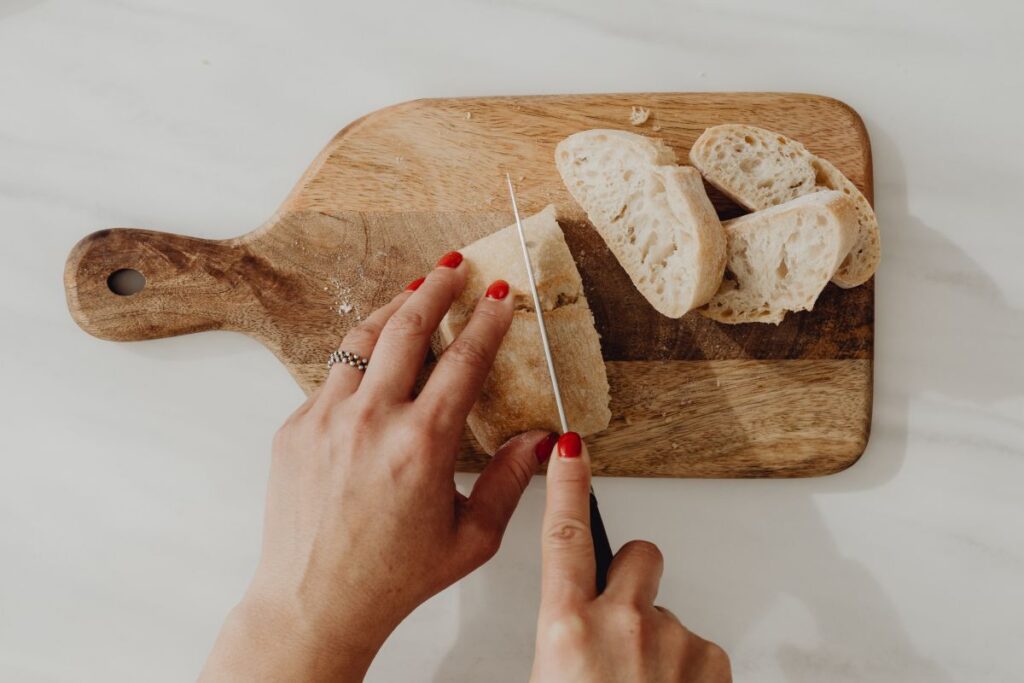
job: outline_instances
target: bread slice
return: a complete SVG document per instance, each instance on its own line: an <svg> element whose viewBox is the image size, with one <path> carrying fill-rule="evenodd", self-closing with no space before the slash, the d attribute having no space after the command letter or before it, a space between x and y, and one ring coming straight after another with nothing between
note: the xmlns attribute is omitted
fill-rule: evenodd
<svg viewBox="0 0 1024 683"><path fill-rule="evenodd" d="M573 134L558 144L555 154L556 165L566 186L641 293L660 313L676 319L707 302L719 286L725 265L725 235L698 172L691 167L677 167L674 152L659 140L621 131L596 129Z"/></svg>
<svg viewBox="0 0 1024 683"><path fill-rule="evenodd" d="M837 285L848 288L862 284L875 273L880 259L880 240L878 223L874 211L860 190L831 163L810 153L802 144L772 131L747 125L725 124L706 129L690 150L689 158L709 182L744 207L754 210L766 209L809 193L824 190L839 190L852 199L858 217L858 233L856 243L832 278Z"/></svg>
<svg viewBox="0 0 1024 683"><path fill-rule="evenodd" d="M765 322L779 324L787 311L811 310L817 298L856 240L858 227L857 214L852 201L840 191L821 191L806 195L771 208L728 221L724 225L728 241L728 274L719 290L701 314L723 323Z"/></svg>
<svg viewBox="0 0 1024 683"><path fill-rule="evenodd" d="M480 397L469 416L469 426L483 449L491 455L511 436L532 429L561 430L516 227L512 225L460 249L468 270L467 285L438 328L439 348L444 349L460 334L489 283L501 278L508 281L515 305L512 324L501 346ZM605 429L610 422L609 387L594 320L582 287L582 281L557 220L554 205L523 221L549 340L570 428L585 436Z"/></svg>

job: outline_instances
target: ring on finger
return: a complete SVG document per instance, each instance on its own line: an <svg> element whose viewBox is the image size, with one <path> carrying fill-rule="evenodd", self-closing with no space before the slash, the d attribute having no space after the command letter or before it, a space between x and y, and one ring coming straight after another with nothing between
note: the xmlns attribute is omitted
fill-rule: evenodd
<svg viewBox="0 0 1024 683"><path fill-rule="evenodd" d="M365 358L353 352L339 349L331 353L327 362L328 373L334 365L339 363L347 365L364 373L369 363L369 358Z"/></svg>

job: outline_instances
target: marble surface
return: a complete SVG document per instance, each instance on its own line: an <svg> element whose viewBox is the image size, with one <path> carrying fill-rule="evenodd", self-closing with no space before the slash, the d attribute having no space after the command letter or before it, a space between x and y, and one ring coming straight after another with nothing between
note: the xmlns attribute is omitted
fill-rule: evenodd
<svg viewBox="0 0 1024 683"><path fill-rule="evenodd" d="M301 398L286 372L258 344L235 334L211 334L130 345L101 342L81 333L66 313L61 280L64 256L78 237L100 227L130 224L218 238L244 232L269 215L326 140L345 123L380 106L423 96L662 90L775 90L817 92L844 99L862 113L872 137L885 258L877 280L877 352L874 427L867 453L853 469L829 478L793 481L600 480L598 488L612 539L649 538L662 546L668 563L660 601L731 653L738 681L1020 681L1024 622L1024 278L1020 199L1024 179L1022 6L1012 2L752 2L614 2L610 0L370 3L164 0L0 0L0 386L0 679L7 681L181 681L196 675L226 611L238 599L256 560L271 433ZM537 538L544 483L533 482L497 556L489 565L426 604L393 635L370 672L370 681L523 681L530 667L539 565Z"/></svg>

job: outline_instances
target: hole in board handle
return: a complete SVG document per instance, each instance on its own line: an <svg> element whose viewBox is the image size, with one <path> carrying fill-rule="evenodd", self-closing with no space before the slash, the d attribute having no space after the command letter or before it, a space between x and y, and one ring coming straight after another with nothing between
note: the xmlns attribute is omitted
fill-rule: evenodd
<svg viewBox="0 0 1024 683"><path fill-rule="evenodd" d="M130 296L136 294L144 288L146 283L146 279L142 273L133 269L120 269L111 273L107 279L107 285L111 292L120 296Z"/></svg>

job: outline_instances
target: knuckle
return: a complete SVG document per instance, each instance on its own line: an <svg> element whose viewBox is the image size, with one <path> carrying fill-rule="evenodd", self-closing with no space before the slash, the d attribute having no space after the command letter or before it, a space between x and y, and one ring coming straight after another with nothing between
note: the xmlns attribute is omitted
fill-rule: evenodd
<svg viewBox="0 0 1024 683"><path fill-rule="evenodd" d="M503 534L498 530L491 527L486 529L481 529L478 535L478 540L476 544L477 550L477 562L479 566L495 556L500 548Z"/></svg>
<svg viewBox="0 0 1024 683"><path fill-rule="evenodd" d="M420 311L403 307L392 316L385 327L386 331L395 333L404 337L418 338L431 333L425 317Z"/></svg>
<svg viewBox="0 0 1024 683"><path fill-rule="evenodd" d="M581 612L576 610L568 610L547 621L543 630L543 640L551 644L556 651L570 651L589 640L591 630L587 620Z"/></svg>
<svg viewBox="0 0 1024 683"><path fill-rule="evenodd" d="M357 352L361 349L369 349L373 347L380 333L381 329L379 325L368 320L360 323L349 331L344 337L342 346Z"/></svg>
<svg viewBox="0 0 1024 683"><path fill-rule="evenodd" d="M446 359L450 363L476 370L486 369L490 363L490 355L484 343L477 338L464 336L455 340L442 355L442 359Z"/></svg>
<svg viewBox="0 0 1024 683"><path fill-rule="evenodd" d="M440 291L446 290L450 291L455 289L461 280L460 271L454 269L444 268L435 268L427 278L427 285L431 288L436 288Z"/></svg>
<svg viewBox="0 0 1024 683"><path fill-rule="evenodd" d="M421 456L423 451L432 452L436 443L429 429L429 423L414 419L403 419L394 427L396 442L404 445L402 451L409 459L424 460Z"/></svg>
<svg viewBox="0 0 1024 683"><path fill-rule="evenodd" d="M503 461L503 466L508 475L515 483L520 490L525 490L533 476L533 471L529 464L522 459L518 458L508 458Z"/></svg>
<svg viewBox="0 0 1024 683"><path fill-rule="evenodd" d="M482 518L474 515L468 515L462 523L459 532L461 539L460 546L466 550L460 554L464 559L468 571L475 569L493 558L500 548L503 532Z"/></svg>
<svg viewBox="0 0 1024 683"><path fill-rule="evenodd" d="M451 439L446 406L437 402L429 402L423 401L423 405L415 404L414 412L410 419L411 436L429 444L436 444L446 439Z"/></svg>
<svg viewBox="0 0 1024 683"><path fill-rule="evenodd" d="M661 565L664 560L663 555L658 546L651 542L643 540L632 540L623 546L620 552L626 552L643 560L648 564Z"/></svg>
<svg viewBox="0 0 1024 683"><path fill-rule="evenodd" d="M504 326L507 316L502 308L496 306L484 305L478 305L474 311L474 315L477 319L482 321L491 326Z"/></svg>
<svg viewBox="0 0 1024 683"><path fill-rule="evenodd" d="M575 517L561 517L549 524L545 532L545 539L550 545L558 547L569 547L582 546L590 542L589 529L586 523Z"/></svg>
<svg viewBox="0 0 1024 683"><path fill-rule="evenodd" d="M558 487L570 487L582 489L586 489L590 483L590 472L588 468L584 466L575 466L580 464L580 459L572 461L565 461L565 464L571 464L574 466L564 466L558 467L554 474L549 471L549 480L556 479Z"/></svg>
<svg viewBox="0 0 1024 683"><path fill-rule="evenodd" d="M292 430L290 422L291 418L277 429L273 436L272 445L272 452L279 453L286 450L291 442L291 436Z"/></svg>
<svg viewBox="0 0 1024 683"><path fill-rule="evenodd" d="M634 605L622 603L616 603L612 609L612 622L619 631L634 640L641 641L647 636L649 630L646 618L640 610Z"/></svg>
<svg viewBox="0 0 1024 683"><path fill-rule="evenodd" d="M729 669L731 665L729 656L723 648L715 643L709 642L706 651L705 656L709 662L713 664L717 667L725 670Z"/></svg>
<svg viewBox="0 0 1024 683"><path fill-rule="evenodd" d="M371 401L362 401L351 405L340 406L334 410L337 417L333 421L339 432L346 435L348 441L358 444L365 443L371 439L377 428L377 410ZM331 421L329 416L323 419L324 430Z"/></svg>

